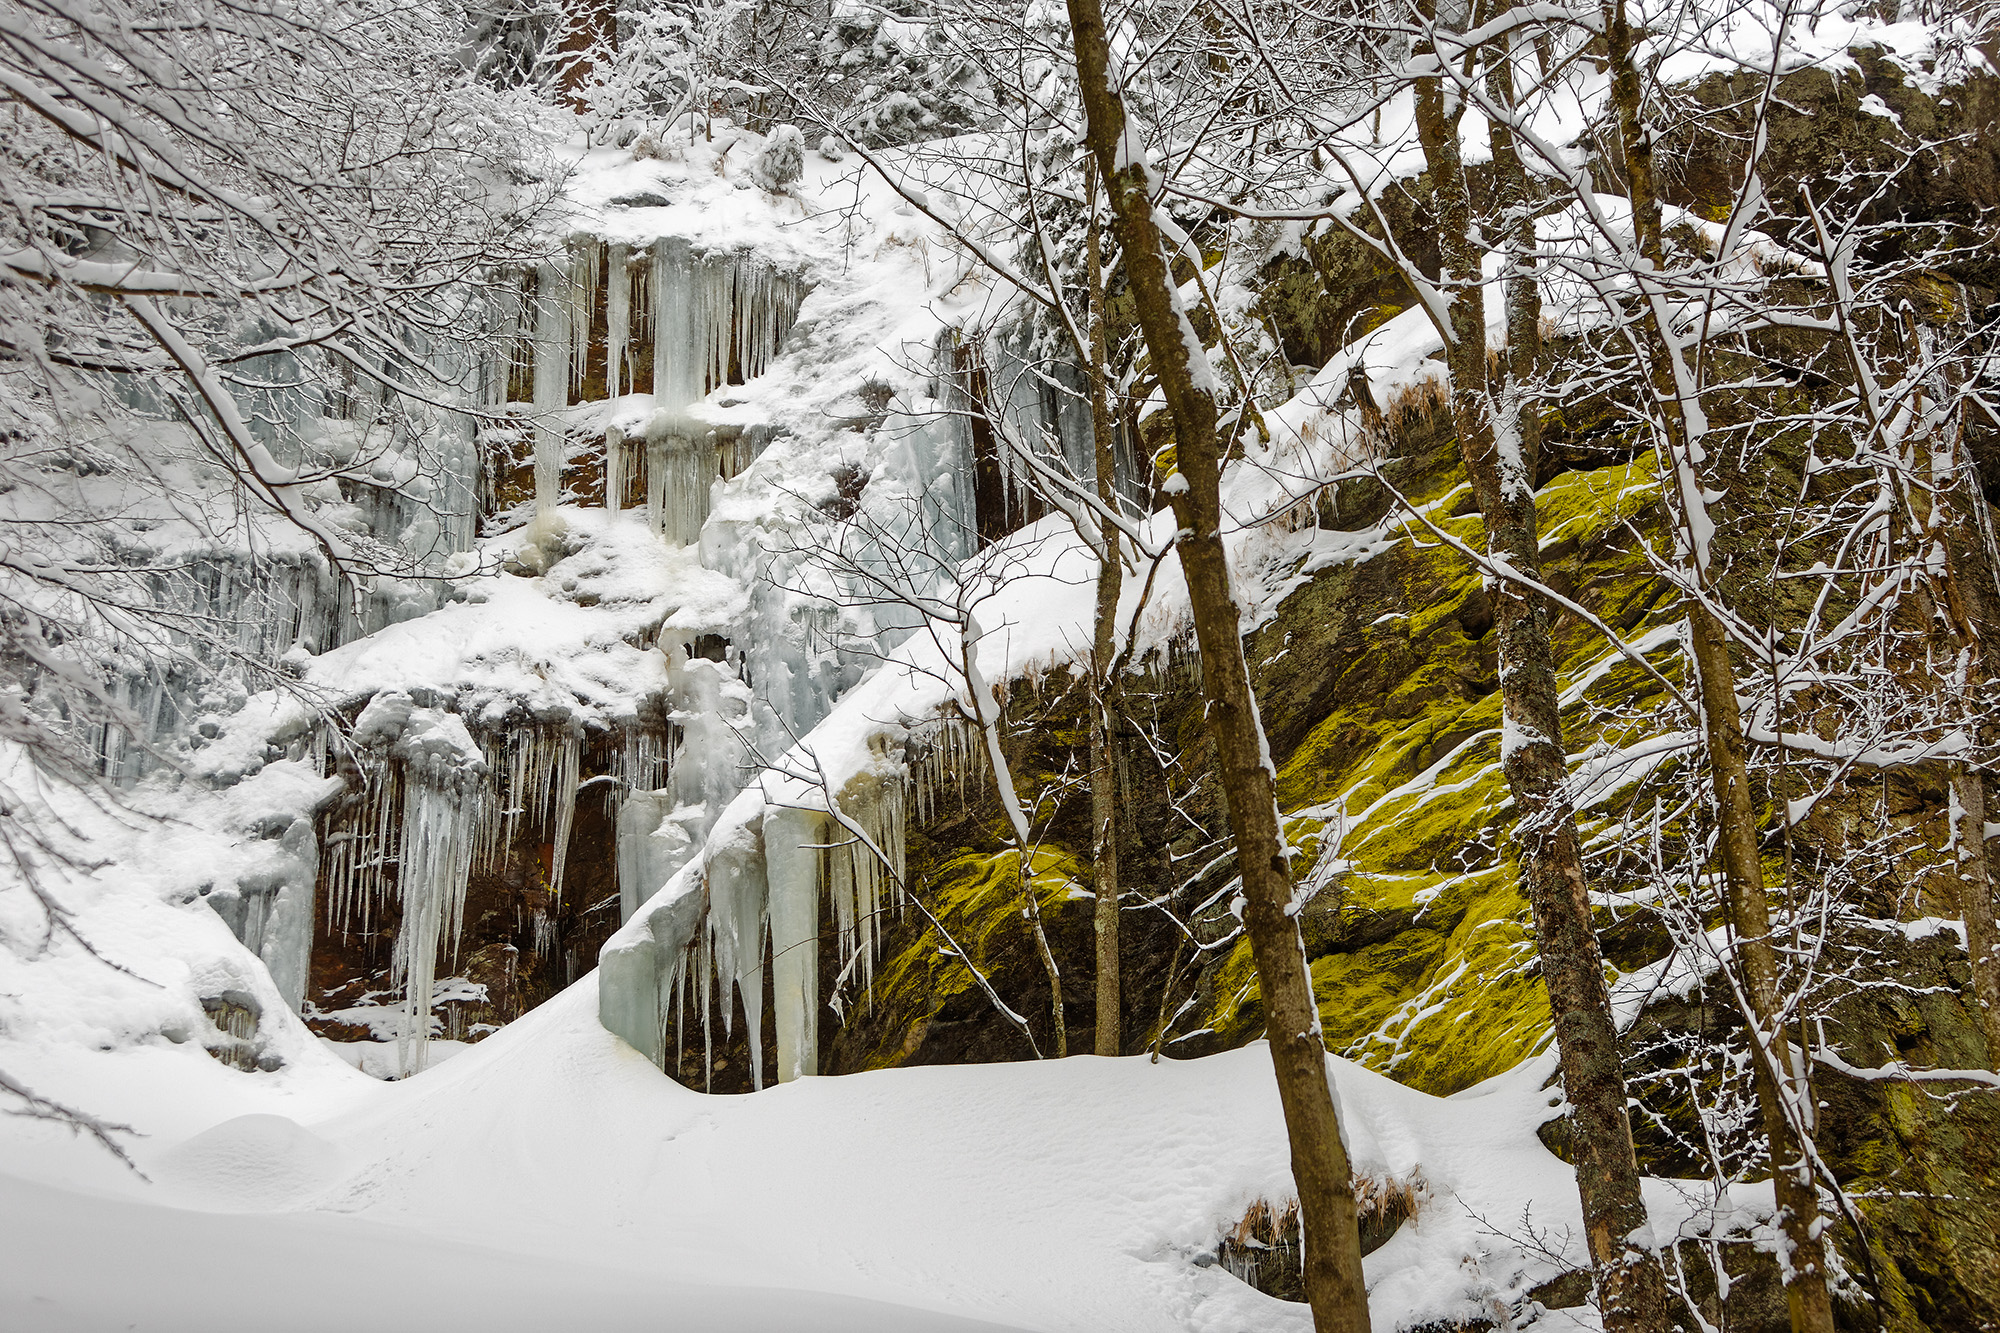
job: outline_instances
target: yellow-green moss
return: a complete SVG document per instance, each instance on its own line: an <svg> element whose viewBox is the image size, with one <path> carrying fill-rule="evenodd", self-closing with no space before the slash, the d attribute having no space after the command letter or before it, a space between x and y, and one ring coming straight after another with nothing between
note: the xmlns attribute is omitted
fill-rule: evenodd
<svg viewBox="0 0 2000 1333"><path fill-rule="evenodd" d="M1461 623L1482 582L1476 569L1414 522L1391 553L1395 602L1362 633L1408 659L1410 669L1383 694L1344 699L1295 746L1278 773L1278 793L1300 872L1307 874L1339 832L1336 937L1391 932L1366 944L1320 952L1310 967L1329 1047L1427 1090L1444 1094L1473 1084L1532 1054L1548 1037L1549 1005L1536 969L1529 911L1518 884L1510 838L1511 798L1499 764L1500 699L1491 661L1492 642L1471 639ZM1642 633L1673 606L1627 528L1659 540L1657 468L1649 455L1628 465L1558 475L1538 496L1546 573L1625 633ZM1575 615L1556 614L1554 635L1565 688L1589 676L1588 699L1642 704L1661 693L1657 681L1619 656ZM1247 944L1241 941L1212 974L1201 1022L1227 1043L1255 1038L1263 1023ZM1478 515L1446 516L1465 499L1455 468L1431 468L1414 497L1434 521L1476 549L1484 540ZM1565 712L1569 750L1629 743L1647 731L1635 722L1605 728L1579 698ZM1675 648L1666 643L1651 656L1670 667ZM1324 609L1301 600L1296 615L1324 615Z"/></svg>
<svg viewBox="0 0 2000 1333"><path fill-rule="evenodd" d="M1029 926L1023 915L1015 853L1006 851L994 853L965 853L946 862L916 888L927 908L942 920L957 944L971 953L974 964L987 974L1033 950ZM876 973L868 1002L908 1017L916 1029L956 997L978 986L964 962L946 952L936 930L923 930L911 944L883 960ZM1032 886L1045 919L1076 909L1078 886L1089 883L1086 865L1062 850L1045 847L1034 853ZM896 1043L879 1046L867 1054L865 1068L896 1066L904 1055L902 1034L897 1034Z"/></svg>

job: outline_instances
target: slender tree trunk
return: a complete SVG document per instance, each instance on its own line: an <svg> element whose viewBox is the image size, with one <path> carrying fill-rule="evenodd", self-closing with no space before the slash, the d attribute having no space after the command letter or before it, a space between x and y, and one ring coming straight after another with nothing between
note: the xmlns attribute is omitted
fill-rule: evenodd
<svg viewBox="0 0 2000 1333"><path fill-rule="evenodd" d="M1116 806L1116 682L1110 679L1115 658L1117 614L1123 581L1117 530L1100 518L1099 570L1096 591L1091 691L1091 794L1095 899L1093 923L1096 949L1096 1003L1095 1054L1114 1057L1122 1052L1121 986L1119 941L1120 887ZM1098 501L1107 508L1116 507L1114 428L1108 392L1108 352L1104 318L1104 294L1094 169L1086 163L1087 190L1088 366Z"/></svg>
<svg viewBox="0 0 2000 1333"><path fill-rule="evenodd" d="M2000 922L1996 922L1988 860L1984 849L1986 806L1983 777L1970 763L1953 763L1951 775L1953 832L1956 850L1958 906L1966 928L1974 992L1974 1006L1987 1044L1989 1068L2000 1070Z"/></svg>
<svg viewBox="0 0 2000 1333"><path fill-rule="evenodd" d="M960 637L961 664L974 721L980 732L997 795L1008 820L1010 837L1016 856L1017 881L1022 900L1022 912L1050 982L1050 1000L1056 1059L1067 1057L1067 1034L1061 974L1048 940L1033 883L1032 851L1034 842L1025 807L1019 799L1001 737L1002 712L998 700L980 668L978 654L983 632L975 615L967 614Z"/></svg>
<svg viewBox="0 0 2000 1333"><path fill-rule="evenodd" d="M1213 379L1172 280L1153 213L1146 162L1132 151L1119 75L1115 73L1100 0L1067 0L1089 145L1105 183L1137 317L1175 429L1177 476L1169 488L1179 531L1178 555L1187 581L1201 659L1207 720L1242 875L1243 917L1257 970L1302 1215L1305 1286L1318 1333L1365 1333L1371 1323L1361 1264L1353 1184L1297 919L1292 915L1293 893L1275 799L1275 779L1242 648L1240 613L1231 589L1221 533L1220 481L1222 452Z"/></svg>
<svg viewBox="0 0 2000 1333"><path fill-rule="evenodd" d="M1793 1058L1794 1045L1781 1017L1780 972L1760 854L1757 819L1728 645L1714 617L1692 598L1687 605L1700 688L1705 740L1713 779L1736 952L1755 1029L1752 1038L1764 1047L1766 1058L1754 1060L1756 1088L1769 1145L1776 1197L1790 1249L1786 1291L1793 1333L1829 1333L1833 1327L1818 1196L1813 1171L1785 1104L1789 1098L1809 1126L1814 1112L1810 1090Z"/></svg>
<svg viewBox="0 0 2000 1333"><path fill-rule="evenodd" d="M1024 915L1028 922L1038 955L1050 980L1051 1012L1056 1059L1067 1057L1067 1031L1060 971L1047 937L1033 883L1032 852L1027 844L1017 842L1017 871Z"/></svg>
<svg viewBox="0 0 2000 1333"><path fill-rule="evenodd" d="M1946 715L1954 719L1968 745L1983 748L1979 697L1985 653L1974 606L1993 602L1990 558L1963 560L1953 541L1954 534L1985 533L1979 515L1957 515L1952 499L1962 488L1971 506L1986 503L1976 487L1960 480L1963 414L1952 424L1932 423L1933 438L1917 441L1921 491L1930 497L1926 537L1939 556L1927 619L1941 620L1950 635L1957 663L1944 681ZM1996 922L1992 877L1985 837L1986 809L1984 778L1975 753L1950 763L1952 841L1955 852L1955 902L1964 923L1973 984L1975 1014L1987 1044L1988 1067L2000 1071L2000 922ZM1910 311L1903 311L1905 341L1922 363L1920 332ZM1921 397L1911 407L1912 416L1923 416ZM1958 388L1947 369L1946 388Z"/></svg>
<svg viewBox="0 0 2000 1333"><path fill-rule="evenodd" d="M1790 1252L1781 1264L1793 1333L1831 1333L1833 1323L1817 1185L1793 1118L1809 1129L1816 1109L1811 1089L1782 1018L1780 971L1760 853L1758 824L1726 631L1702 598L1713 590L1713 574L1696 521L1706 530L1706 517L1688 511L1706 504L1698 484L1677 479L1694 468L1696 442L1690 430L1687 395L1699 393L1675 343L1676 331L1662 326L1663 302L1641 291L1646 338L1665 433L1663 465L1677 480L1664 487L1691 548L1696 594L1684 599L1701 698L1705 746L1710 767L1727 884L1727 906L1759 1058L1753 1061L1757 1094L1770 1151L1775 1195ZM1654 184L1652 137L1643 121L1640 78L1634 58L1635 37L1623 0L1610 0L1604 7L1607 57L1638 255L1654 275L1665 269L1660 205Z"/></svg>
<svg viewBox="0 0 2000 1333"><path fill-rule="evenodd" d="M1568 789L1557 674L1544 601L1511 581L1498 580L1494 592L1503 718L1502 764L1517 810L1515 840L1522 884L1530 902L1577 1150L1577 1180L1604 1327L1612 1333L1666 1333L1669 1297L1657 1257L1632 1239L1650 1234L1628 1115L1618 1036L1588 902L1582 854ZM1540 314L1527 179L1503 119L1492 121L1491 138L1509 257L1506 285L1510 359L1497 395L1489 382L1482 261L1460 150L1458 114L1448 110L1441 78L1418 79L1414 96L1418 128L1432 178L1445 280L1451 291L1451 337L1447 352L1453 414L1463 459L1484 519L1488 552L1529 578L1539 581L1538 519L1532 483L1540 432L1533 404L1522 402L1536 369ZM1503 106L1512 104L1511 74L1504 55L1490 62L1488 83Z"/></svg>

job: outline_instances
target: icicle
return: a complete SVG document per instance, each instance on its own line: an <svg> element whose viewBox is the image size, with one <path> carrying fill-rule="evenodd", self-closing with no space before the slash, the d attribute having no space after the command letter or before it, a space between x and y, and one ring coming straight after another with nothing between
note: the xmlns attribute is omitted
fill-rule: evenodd
<svg viewBox="0 0 2000 1333"><path fill-rule="evenodd" d="M586 377L593 329L596 291L600 278L601 245L592 238L573 242L569 250L567 316L571 360L569 390L579 391Z"/></svg>
<svg viewBox="0 0 2000 1333"><path fill-rule="evenodd" d="M683 875L695 878L695 883L681 882L678 893L667 895L667 901L636 919L641 923L630 942L607 950L600 956L599 1013L602 1024L666 1070L669 996L683 1001L690 968L701 999L701 1019L706 1033L708 1016L709 954L702 931L705 894L700 888L699 867L690 867Z"/></svg>
<svg viewBox="0 0 2000 1333"><path fill-rule="evenodd" d="M746 1017L748 1043L752 1052L753 1087L762 1087L762 1063L757 1054L762 1028L763 980L763 948L765 936L768 868L752 830L739 830L736 837L711 851L706 870L709 895L707 936L712 952L717 986L726 987L733 982ZM731 1035L734 1014L726 992L718 997L723 1005L723 1034ZM782 1025L783 1004L780 1000L779 1021Z"/></svg>
<svg viewBox="0 0 2000 1333"><path fill-rule="evenodd" d="M727 381L735 326L734 291L735 266L706 257L696 268L699 305L696 345L700 356L694 393L697 399Z"/></svg>
<svg viewBox="0 0 2000 1333"><path fill-rule="evenodd" d="M604 483L605 507L615 518L621 511L625 484L624 467L624 432L616 425L607 426L605 440Z"/></svg>
<svg viewBox="0 0 2000 1333"><path fill-rule="evenodd" d="M563 889L568 851L574 824L576 797L580 782L581 754L581 739L573 734L564 734L557 744L554 764L545 789L544 824L553 824L549 887L552 903L559 906Z"/></svg>
<svg viewBox="0 0 2000 1333"><path fill-rule="evenodd" d="M538 269L533 381L535 510L538 523L549 519L559 502L565 449L564 434L558 416L568 402L571 330L568 272L550 263Z"/></svg>
<svg viewBox="0 0 2000 1333"><path fill-rule="evenodd" d="M631 390L625 365L630 339L631 317L631 284L629 270L629 245L614 242L608 249L606 281L606 398L615 399ZM616 509L618 504L611 502L608 507Z"/></svg>
<svg viewBox="0 0 2000 1333"><path fill-rule="evenodd" d="M765 868L768 880L778 1078L782 1082L817 1073L818 959L818 918L821 870L821 847L827 842L828 818L823 812L775 807L764 815Z"/></svg>
<svg viewBox="0 0 2000 1333"><path fill-rule="evenodd" d="M663 238L653 247L654 397L657 409L674 412L684 409L704 394L695 344L698 330L692 263L687 242L679 238Z"/></svg>
<svg viewBox="0 0 2000 1333"><path fill-rule="evenodd" d="M648 430L648 523L672 545L687 545L698 541L710 507L712 489L719 475L716 451L707 431L691 419L656 416Z"/></svg>
<svg viewBox="0 0 2000 1333"><path fill-rule="evenodd" d="M406 1076L424 1068L439 949L457 950L487 766L460 718L439 710L415 707L408 694L384 690L357 717L353 734L364 768L375 767L381 780L366 782L354 831L373 825L367 861L356 876L354 839L344 844L343 873L329 908L345 916L359 906L365 934L372 899L384 889L382 871L392 826L398 826L396 887L403 916L391 960L391 981L406 992L398 1038L398 1068Z"/></svg>
<svg viewBox="0 0 2000 1333"><path fill-rule="evenodd" d="M633 790L621 802L616 825L616 849L620 888L621 922L628 920L671 876L687 841L685 834L677 838L661 827L675 808L671 791Z"/></svg>

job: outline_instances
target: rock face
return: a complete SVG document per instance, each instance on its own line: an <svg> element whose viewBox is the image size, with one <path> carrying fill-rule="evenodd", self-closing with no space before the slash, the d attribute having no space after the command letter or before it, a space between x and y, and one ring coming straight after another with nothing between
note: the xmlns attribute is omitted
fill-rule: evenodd
<svg viewBox="0 0 2000 1333"><path fill-rule="evenodd" d="M1863 1079L1822 1064L1815 1084L1820 1103L1819 1149L1858 1206L1866 1252L1851 1223L1842 1231L1842 1250L1857 1285L1880 1293L1884 1327L1900 1331L1989 1327L2000 1314L2000 1099L1976 1083ZM1949 930L1929 933L1886 927L1867 934L1848 961L1843 994L1832 1006L1826 1029L1839 1058L1860 1069L1900 1059L1917 1068L1984 1069L1990 1058L1968 1008L1969 971L1963 949ZM1741 1031L1741 1020L1711 982L1685 997L1666 996L1647 1008L1630 1033L1629 1077L1646 1111L1635 1126L1642 1165L1657 1174L1700 1175L1706 1167L1683 1078L1694 1034L1711 1037ZM1782 1330L1788 1327L1783 1297L1766 1257L1732 1255L1731 1269L1747 1279L1730 1299L1731 1327ZM1855 1327L1872 1327L1863 1310L1855 1309ZM1707 1317L1719 1323L1710 1285Z"/></svg>
<svg viewBox="0 0 2000 1333"><path fill-rule="evenodd" d="M1483 534L1440 403L1418 397L1376 407L1383 419L1381 477L1347 480L1320 499L1317 523L1349 552L1300 581L1247 642L1298 875L1316 889L1301 920L1329 1048L1433 1093L1451 1094L1514 1065L1547 1042L1549 1013L1511 852L1490 604L1475 570L1395 513L1390 487L1474 548ZM1820 1150L1856 1209L1838 1238L1853 1293L1877 1298L1841 1306L1844 1324L1937 1332L2000 1325L2000 1093L1976 1081L1918 1082L1819 1066ZM1848 778L1766 849L1806 888L1870 839L1901 848L1841 891L1851 913L1819 995L1815 1037L1846 1066L1984 1070L1993 1060L1970 1014L1967 955L1953 933L1896 924L1955 912L1941 879L1947 793L1943 774L1923 767ZM1206 762L1195 679L1166 672L1143 691L1150 744L1127 744L1122 779L1126 1049L1193 1055L1256 1040L1263 1022L1250 956L1227 902L1231 870L1221 811L1199 775ZM2000 197L1995 80L1924 94L1879 53L1859 52L1847 72L1789 75L1770 160L1771 193L1787 200L1846 165L1886 170L1920 140L1944 143L1912 164L1880 207L1967 236ZM1547 581L1661 663L1676 663L1677 598L1644 556L1667 541L1654 457L1624 432L1615 404L1585 397L1550 405L1537 487ZM1709 1178L1718 1162L1756 1179L1761 1149L1745 1115L1718 1141L1715 1108L1748 1096L1721 1056L1742 1027L1714 981L1632 997L1628 1062L1642 1165L1656 1174ZM1552 620L1594 888L1612 894L1641 882L1610 836L1653 781L1668 781L1688 758L1632 759L1660 729L1664 690L1566 611ZM832 1070L1026 1056L1029 1052L920 921L903 921L871 994L826 1022ZM1021 915L996 802L974 789L911 829L909 874L1008 1002L1047 1035L1048 986ZM1328 240L1265 268L1262 301L1291 360L1323 363L1343 340L1397 312L1409 296L1361 247ZM1734 524L1717 539L1725 596L1763 624L1790 624L1801 611L1768 572L1819 557L1779 539L1778 513L1812 478L1798 444L1766 439L1755 463L1728 477ZM1091 1024L1087 797L1058 806L1037 856L1037 892L1063 974L1073 1044ZM1018 684L1010 705L1025 785L1051 791L1088 764L1080 692L1049 680ZM1732 138L1705 121L1663 149L1672 201L1711 217L1733 194ZM1741 1244L1722 1247L1730 1329L1786 1328L1783 1294L1769 1258ZM1672 951L1668 930L1648 911L1598 907L1607 961L1636 976ZM1911 295L1925 309L1978 316L2000 297L1989 245ZM1712 1323L1725 1324L1715 1276L1695 1246L1682 1245L1687 1292ZM1218 1253L1246 1276L1283 1236L1251 1230ZM1747 393L1715 402L1718 427L1744 426L1776 400ZM1718 80L1687 91L1713 123L1733 116L1733 91ZM1994 500L2000 450L1991 431L1972 442ZM1543 1303L1578 1304L1589 1288L1569 1281ZM1797 406L1825 388L1806 383L1777 391ZM1727 352L1749 370L1775 343ZM1396 205L1421 221L1422 191ZM1710 1108L1706 1147L1696 1101ZM1562 1121L1545 1138L1561 1153Z"/></svg>

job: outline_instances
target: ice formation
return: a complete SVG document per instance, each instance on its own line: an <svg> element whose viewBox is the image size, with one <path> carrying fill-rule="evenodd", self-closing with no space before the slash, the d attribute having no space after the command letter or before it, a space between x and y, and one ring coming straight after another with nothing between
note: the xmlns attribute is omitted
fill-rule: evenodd
<svg viewBox="0 0 2000 1333"><path fill-rule="evenodd" d="M573 309L574 288L568 272L570 265L543 264L537 273L533 339L534 479L535 514L538 521L547 521L559 504L566 440L558 413L568 404L572 363L570 343L578 312Z"/></svg>
<svg viewBox="0 0 2000 1333"><path fill-rule="evenodd" d="M640 468L632 466L632 439L622 427L604 433L605 507L622 509L635 479L641 479L650 526L676 544L693 543L701 531L714 481L741 472L763 435L719 429L686 413L688 408L725 384L741 384L766 372L796 318L806 287L801 275L748 252L700 250L685 237L663 236L642 247L580 235L568 243L560 261L542 265L533 278L532 329L522 331L531 347L536 518L545 523L560 503L569 444L564 409L581 400L591 377L600 295L603 321L603 397L609 401L639 390L641 350L650 348L649 379L655 413L644 429Z"/></svg>
<svg viewBox="0 0 2000 1333"><path fill-rule="evenodd" d="M455 951L461 928L467 882L490 802L482 799L489 776L488 760L459 717L441 709L419 706L407 692L383 690L362 709L352 728L353 761L362 791L330 836L328 924L347 929L358 915L363 930L382 899L393 890L401 915L391 966L391 983L404 988L403 1020L398 1029L398 1065L405 1075L424 1068L439 950ZM385 876L393 845L394 884Z"/></svg>
<svg viewBox="0 0 2000 1333"><path fill-rule="evenodd" d="M1026 516L1033 511L1033 477L1020 455L1030 453L1077 482L1088 485L1096 480L1095 436L1085 374L1071 359L1039 355L1026 327L1000 328L967 343L940 343L937 367L945 408L966 434L969 450L971 425L976 415L1002 437L991 453L1008 510ZM1121 425L1113 432L1114 489L1140 513L1147 509L1145 472L1135 461L1128 430Z"/></svg>
<svg viewBox="0 0 2000 1333"><path fill-rule="evenodd" d="M804 293L798 276L749 255L696 253L686 239L668 237L653 243L647 303L655 316L653 343L653 396L655 413L646 426L648 519L653 529L677 545L695 542L708 515L712 488L719 476L739 471L747 460L737 457L725 461L716 430L686 413L688 407L725 384L744 382L764 374L795 320Z"/></svg>
<svg viewBox="0 0 2000 1333"><path fill-rule="evenodd" d="M822 922L830 924L838 973L828 981L837 1007L867 1000L888 920L907 905L904 856L907 810L934 811L945 798L965 799L967 779L980 774L976 734L957 718L938 718L911 730L896 725L872 730L854 771L822 787L768 777L737 796L699 859L689 860L600 953L600 1020L610 1029L672 1074L692 1021L701 1025L705 1049L712 1048L713 1005L721 1005L724 1033L729 1032L733 987L756 1034L761 1016L763 940L771 957L776 1074L783 1082L818 1072L817 1032L824 986L818 969ZM752 1078L761 1087L761 1058Z"/></svg>
<svg viewBox="0 0 2000 1333"><path fill-rule="evenodd" d="M668 1026L719 1019L726 1036L738 1007L760 1031L767 965L775 991L778 1077L815 1071L818 1004L867 996L886 914L900 904L905 804L928 808L943 785L975 765L950 724L925 723L921 742L894 726L871 740L868 763L839 773L832 815L823 796L797 791L733 825L724 817L763 763L812 730L917 620L884 608L855 613L801 552L772 542L769 512L713 514L719 484L743 476L791 426L770 408L733 412L785 347L809 285L810 263L708 238L628 232L610 239L579 232L536 270L486 296L497 357L441 346L426 355L495 421L511 413L532 439L532 571L547 571L600 530L560 511L588 488L578 444L602 432L604 505L615 516L643 497L644 527L737 590L723 620L617 622L626 645L664 660L665 685L652 705L596 717L586 682L574 708L543 697L478 695L441 678L419 687L325 676L332 704L354 716L351 740L308 726L287 743L307 768L340 776L345 795L287 834L306 873L302 892L216 899L240 937L267 959L294 1007L303 992L315 913L329 930L369 929L391 905L401 914L391 973L404 988L400 1069L422 1068L436 981L458 938L469 876L494 871L531 831L543 844L547 892L561 898L580 785L608 780L621 911L650 942L607 970L607 1012L630 1011L620 1030L665 1066ZM344 418L302 418L298 434L331 458L369 461L366 477L340 495L353 523L412 553L410 578L380 579L358 609L309 557L279 564L280 582L211 562L183 594L196 613L225 602L260 638L240 651L268 661L296 645L310 657L441 605L442 571L484 570L473 530L495 482L481 479L473 416L439 412L408 438L384 438L370 419L374 391L358 383ZM929 545L918 562L939 583L982 545L972 422L992 418L1001 436L1059 450L1086 477L1094 457L1081 398L1056 392L1060 366L996 409L970 348L1000 346L986 334L943 333L932 316L919 324L937 363L866 420L860 477L875 508L910 515ZM852 464L834 452L786 460L779 488ZM834 939L835 976L820 976L821 922ZM147 697L135 705L170 712L174 699ZM778 525L823 521L811 507ZM273 602L268 612L239 614L256 597ZM608 531L638 532L634 514Z"/></svg>

